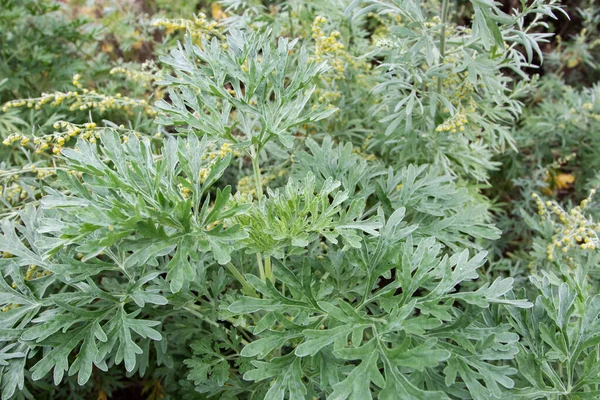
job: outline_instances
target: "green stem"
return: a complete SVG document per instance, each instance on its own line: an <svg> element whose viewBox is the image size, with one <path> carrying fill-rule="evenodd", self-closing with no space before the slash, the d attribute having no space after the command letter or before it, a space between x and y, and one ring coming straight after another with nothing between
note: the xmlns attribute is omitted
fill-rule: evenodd
<svg viewBox="0 0 600 400"><path fill-rule="evenodd" d="M268 278L273 284L275 281L275 279L273 274L272 271L271 261L269 256L268 255L265 259L265 272L266 278Z"/></svg>
<svg viewBox="0 0 600 400"><path fill-rule="evenodd" d="M264 281L266 280L265 275L265 271L263 265L261 253L256 253L258 266L259 270L259 275L261 280Z"/></svg>
<svg viewBox="0 0 600 400"><path fill-rule="evenodd" d="M256 189L256 193L259 200L262 199L263 195L262 180L260 171L259 158L260 149L255 150L255 146L251 146L250 150L255 182ZM267 275L272 282L271 264L268 256L264 262L267 263L268 270L266 274L263 266L262 257L261 253L257 253L257 259L259 271L260 276L261 280L266 281Z"/></svg>
<svg viewBox="0 0 600 400"><path fill-rule="evenodd" d="M294 29L294 22L292 18L293 7L291 3L290 5L288 2L288 22L290 26L290 35L293 40L295 36Z"/></svg>
<svg viewBox="0 0 600 400"><path fill-rule="evenodd" d="M439 49L442 62L445 58L446 36L446 25L448 21L449 5L449 0L443 0L442 7L441 21L442 27L440 33L440 45ZM442 77L438 77L438 94L441 94L442 88Z"/></svg>
<svg viewBox="0 0 600 400"><path fill-rule="evenodd" d="M362 308L367 302L368 300L369 294L371 291L372 284L371 281L371 277L367 278L367 279L363 300L359 306L358 309Z"/></svg>
<svg viewBox="0 0 600 400"><path fill-rule="evenodd" d="M208 323L216 327L220 327L220 325L213 321L209 319L199 312L193 309L188 306L183 307L183 309L184 309L195 316Z"/></svg>
<svg viewBox="0 0 600 400"><path fill-rule="evenodd" d="M258 297L254 289L247 281L244 277L231 262L230 262L225 265L225 266L228 270L238 281L242 286L246 294L247 294L253 297Z"/></svg>
<svg viewBox="0 0 600 400"><path fill-rule="evenodd" d="M259 158L259 151L255 151L254 146L250 147L251 153L251 157L254 175L256 190L259 201L263 196L262 180L260 171Z"/></svg>
<svg viewBox="0 0 600 400"><path fill-rule="evenodd" d="M561 380L564 380L563 370L563 366L562 363L559 363L558 366L558 374Z"/></svg>

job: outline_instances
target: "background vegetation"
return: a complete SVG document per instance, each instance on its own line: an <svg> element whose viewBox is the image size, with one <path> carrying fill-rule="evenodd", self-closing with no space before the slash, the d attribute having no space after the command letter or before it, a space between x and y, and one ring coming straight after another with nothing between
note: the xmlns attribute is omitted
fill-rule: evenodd
<svg viewBox="0 0 600 400"><path fill-rule="evenodd" d="M600 215L594 195L600 183L600 6L592 0L505 0L363 0L214 0L0 0L0 398L5 399L373 399L600 399Z"/></svg>

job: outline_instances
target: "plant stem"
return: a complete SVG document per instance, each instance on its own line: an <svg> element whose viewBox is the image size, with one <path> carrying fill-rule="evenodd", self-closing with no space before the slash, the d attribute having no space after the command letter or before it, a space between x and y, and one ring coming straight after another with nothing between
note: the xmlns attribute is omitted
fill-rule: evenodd
<svg viewBox="0 0 600 400"><path fill-rule="evenodd" d="M439 51L443 63L445 57L446 37L446 25L448 21L449 5L449 0L443 0L442 6L441 17L441 23L442 25L440 33L440 44ZM440 94L442 90L442 77L438 77L438 94Z"/></svg>
<svg viewBox="0 0 600 400"><path fill-rule="evenodd" d="M263 197L262 179L260 171L259 158L260 148L257 152L253 145L250 150L255 182L256 189L256 193L259 200ZM270 258L266 256L265 262L267 270L263 267L262 257L261 253L257 253L257 259L259 270L261 280L266 281L267 276L273 283Z"/></svg>
<svg viewBox="0 0 600 400"><path fill-rule="evenodd" d="M244 277L231 262L230 262L225 265L225 266L228 270L235 277L245 290L246 294L247 294L254 297L258 297L254 289L247 281Z"/></svg>
<svg viewBox="0 0 600 400"><path fill-rule="evenodd" d="M183 309L184 309L195 316L208 323L216 327L220 327L221 326L217 323L209 319L199 312L195 310L188 306L183 307Z"/></svg>
<svg viewBox="0 0 600 400"><path fill-rule="evenodd" d="M288 22L290 26L290 36L293 40L295 36L294 29L294 22L292 18L293 7L292 5L288 3Z"/></svg>
<svg viewBox="0 0 600 400"><path fill-rule="evenodd" d="M266 280L265 275L265 273L263 265L261 253L256 253L259 271L259 275L261 280L264 281Z"/></svg>
<svg viewBox="0 0 600 400"><path fill-rule="evenodd" d="M272 274L272 269L270 257L267 256L265 259L265 272L266 278L267 278L272 282L270 283L274 283L275 279L273 273Z"/></svg>
<svg viewBox="0 0 600 400"><path fill-rule="evenodd" d="M262 180L260 171L259 158L258 160L259 155L259 151L255 151L254 147L253 145L250 149L252 163L255 183L257 196L260 201L263 195Z"/></svg>
<svg viewBox="0 0 600 400"><path fill-rule="evenodd" d="M359 306L358 309L362 308L363 305L367 303L368 298L371 291L372 283L371 284L371 280L370 276L367 280L364 293L363 300Z"/></svg>

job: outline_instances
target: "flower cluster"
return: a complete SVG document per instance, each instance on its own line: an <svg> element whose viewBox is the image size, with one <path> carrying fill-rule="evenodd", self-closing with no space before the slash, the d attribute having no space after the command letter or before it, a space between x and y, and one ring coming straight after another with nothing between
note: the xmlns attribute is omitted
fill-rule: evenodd
<svg viewBox="0 0 600 400"><path fill-rule="evenodd" d="M28 197L35 198L37 188L26 183L21 177L25 175L30 183L32 178L39 181L56 173L57 168L53 167L38 167L34 164L25 165L21 168L15 168L7 170L0 170L0 180L3 182L0 185L0 196L6 203L13 204L18 204ZM33 173L34 176L28 175Z"/></svg>
<svg viewBox="0 0 600 400"><path fill-rule="evenodd" d="M29 186L25 187L20 184L15 182L9 185L4 186L0 185L0 194L6 201L10 203L14 203L18 202L27 198L28 193L32 193L36 188L33 186Z"/></svg>
<svg viewBox="0 0 600 400"><path fill-rule="evenodd" d="M42 179L55 174L58 168L52 167L38 167L34 164L29 164L31 165L26 165L22 167L22 171L17 171L22 174L25 173L31 173L36 174L36 179Z"/></svg>
<svg viewBox="0 0 600 400"><path fill-rule="evenodd" d="M139 137L142 135L138 132L128 129L123 125L114 128L110 127L98 127L96 123L92 122L81 124L76 124L65 121L58 121L53 124L55 132L44 136L31 138L18 133L13 134L7 137L2 143L7 146L10 146L17 142L24 146L32 143L36 154L41 154L48 150L55 154L59 154L63 147L73 138L80 138L88 141L95 144L99 138L102 131L106 129L112 129L124 134L122 138L123 142L127 141L127 135L132 133Z"/></svg>
<svg viewBox="0 0 600 400"><path fill-rule="evenodd" d="M355 146L351 152L366 160L367 161L373 161L377 159L377 155L367 152L365 144L361 147L357 147Z"/></svg>
<svg viewBox="0 0 600 400"><path fill-rule="evenodd" d="M14 303L10 303L0 309L0 312L7 312L11 310L19 307L19 304Z"/></svg>
<svg viewBox="0 0 600 400"><path fill-rule="evenodd" d="M111 110L125 110L129 115L133 114L132 109L141 109L150 116L154 116L158 113L143 99L134 99L124 96L119 93L114 96L98 93L97 91L84 88L81 82L81 75L77 74L73 76L72 84L78 89L76 91L44 93L38 98L19 99L10 101L3 105L2 110L4 113L13 108L25 107L40 110L43 106L48 105L52 107L64 106L68 106L69 111L75 111L96 110L102 113Z"/></svg>
<svg viewBox="0 0 600 400"><path fill-rule="evenodd" d="M56 167L37 167L34 163L29 165L24 165L21 169L17 168L10 170L0 170L0 178L6 179L8 177L7 181L12 181L16 180L19 175L30 173L36 174L36 179L42 179L48 176L52 175L56 173ZM2 188L0 185L0 192Z"/></svg>
<svg viewBox="0 0 600 400"><path fill-rule="evenodd" d="M553 201L548 201L544 203L538 195L534 193L532 196L536 202L538 209L538 213L544 220L548 219L552 224L554 228L554 234L552 237L552 242L547 247L547 255L549 260L554 260L554 252L558 249L564 253L568 252L571 248L578 247L582 249L595 250L600 244L600 240L597 232L600 231L600 223L595 223L592 218L584 215L583 211L589 205L596 191L592 189L588 197L581 202L580 205L575 207L568 212L563 209L560 205ZM558 221L551 218L553 215L557 217Z"/></svg>
<svg viewBox="0 0 600 400"><path fill-rule="evenodd" d="M468 123L468 119L465 111L463 110L452 116L441 124L436 127L436 132L448 132L455 133L460 130L461 132L465 130L464 126Z"/></svg>
<svg viewBox="0 0 600 400"><path fill-rule="evenodd" d="M345 60L341 56L345 55L344 46L339 40L340 35L340 31L333 31L328 35L323 31L322 27L327 21L326 17L317 16L314 21L311 29L312 37L315 41L315 54L317 62L321 62L329 58L326 56L334 56L328 60L331 64L334 72L334 76L337 80L342 77L345 71Z"/></svg>
<svg viewBox="0 0 600 400"><path fill-rule="evenodd" d="M54 154L59 154L64 145L71 137L78 136L84 139L88 139L92 142L96 141L98 134L94 132L94 128L96 128L96 124L92 122L80 125L72 124L61 120L53 125L54 129L66 128L64 132L56 132L50 135L46 135L42 137L35 137L32 139L17 133L11 135L3 141L4 145L9 146L16 142L20 142L21 145L24 146L32 142L36 153L40 154L50 148Z"/></svg>
<svg viewBox="0 0 600 400"><path fill-rule="evenodd" d="M436 15L437 16L433 16L431 21L425 21L424 25L428 28L434 28L440 25L442 22L440 17ZM452 25L449 25L447 28L446 35L449 36L450 36L450 32L449 32L452 27Z"/></svg>
<svg viewBox="0 0 600 400"><path fill-rule="evenodd" d="M38 266L34 265L30 265L27 270L23 278L27 281L41 278L47 276L51 274L51 271L39 268Z"/></svg>
<svg viewBox="0 0 600 400"><path fill-rule="evenodd" d="M453 104L458 106L467 102L471 107L475 108L476 105L472 97L475 92L475 87L470 80L466 78L465 74L457 73L452 73L447 78L442 80L442 88L444 89L444 93L448 93ZM453 63L459 61L457 60L449 58L446 62Z"/></svg>
<svg viewBox="0 0 600 400"><path fill-rule="evenodd" d="M231 153L235 156L241 156L242 153L238 150L232 147L231 143L225 142L221 146L218 150L213 151L203 155L201 159L207 160L205 159L215 160L219 158L223 158Z"/></svg>
<svg viewBox="0 0 600 400"><path fill-rule="evenodd" d="M575 181L575 177L571 174L565 173L559 173L553 178L556 189L560 190L569 188Z"/></svg>
<svg viewBox="0 0 600 400"><path fill-rule="evenodd" d="M63 105L68 106L69 111L74 111L78 110L83 111L93 109L102 113L111 110L125 110L129 115L133 114L132 109L137 108L141 109L150 116L156 116L156 111L143 99L134 99L118 94L114 96L102 94L94 90L83 89L81 92L77 91L46 93L37 98L22 99L10 101L4 104L2 108L2 112L7 112L9 109L22 107L33 108L37 110L48 104L52 107L57 107Z"/></svg>
<svg viewBox="0 0 600 400"><path fill-rule="evenodd" d="M115 67L110 70L110 74L113 75L119 74L123 75L128 79L132 81L140 83L146 86L153 82L162 78L162 73L153 61L147 61L142 64L139 69L129 68L122 66Z"/></svg>
<svg viewBox="0 0 600 400"><path fill-rule="evenodd" d="M81 79L81 75L79 74L75 74L73 77L72 82L74 86L78 89L83 89L83 86L80 81Z"/></svg>
<svg viewBox="0 0 600 400"><path fill-rule="evenodd" d="M566 164L576 157L577 153L572 153L568 155L559 158L543 170L543 181L547 185L542 189L543 193L549 196L556 195L555 191L569 189L575 181L575 177L569 173L558 172L562 166Z"/></svg>
<svg viewBox="0 0 600 400"><path fill-rule="evenodd" d="M188 199L192 194L192 190L182 184L178 184L178 188L181 195L186 199Z"/></svg>
<svg viewBox="0 0 600 400"><path fill-rule="evenodd" d="M217 159L221 159L225 157L230 153L236 156L241 156L241 152L234 149L230 143L224 142L219 149L207 153L202 156L202 160L210 160L210 165L201 169L200 172L200 179L203 184L207 179L211 171L212 166ZM192 191L187 187L179 183L178 187L182 196L187 199L192 195Z"/></svg>
<svg viewBox="0 0 600 400"><path fill-rule="evenodd" d="M377 21L374 32L371 36L371 41L374 46L389 49L397 47L397 43L391 40L389 36L390 26L394 25L398 25L402 23L402 15L389 13L385 14L381 14L373 12L368 12L367 17L372 20Z"/></svg>
<svg viewBox="0 0 600 400"><path fill-rule="evenodd" d="M327 90L319 88L318 88L316 89L315 90L315 95L319 97L317 99L319 103L332 103L337 101L342 97L342 93L338 91Z"/></svg>
<svg viewBox="0 0 600 400"><path fill-rule="evenodd" d="M193 38L200 38L206 36L220 36L222 35L220 31L218 22L214 21L208 21L206 14L200 13L193 19L158 19L153 22L153 26L163 28L165 29L165 33L168 35L180 30L187 30Z"/></svg>
<svg viewBox="0 0 600 400"><path fill-rule="evenodd" d="M593 119L597 121L600 121L600 114L595 112L598 108L596 105L600 105L600 100L596 100L594 103L590 102L583 103L582 107L581 107L584 112L585 113L577 113L576 115L580 114L584 116L585 117L586 116Z"/></svg>
<svg viewBox="0 0 600 400"><path fill-rule="evenodd" d="M323 26L328 20L322 16L317 16L313 22L311 29L311 35L315 42L315 61L320 62L327 61L332 67L333 75L323 77L329 84L346 76L348 66L360 71L369 71L372 65L364 59L357 59L347 52L344 45L340 39L340 32L335 30L328 34L323 30ZM333 98L340 97L333 93ZM324 97L323 100L328 100Z"/></svg>
<svg viewBox="0 0 600 400"><path fill-rule="evenodd" d="M257 196L257 192L256 187L254 180L252 176L244 176L239 179L237 183L237 195L242 197L250 195L250 196L255 197ZM268 175L262 177L263 185L270 183L271 181L275 179L275 175Z"/></svg>
<svg viewBox="0 0 600 400"><path fill-rule="evenodd" d="M241 199L250 197L251 198L257 198L256 184L253 176L244 176L239 179L237 185L237 189L236 198ZM261 182L263 187L267 187L268 185L279 177L280 178L284 176L288 173L288 169L280 169L277 174L269 173L271 174L263 175L261 177Z"/></svg>
<svg viewBox="0 0 600 400"><path fill-rule="evenodd" d="M19 143L23 146L27 145L30 141L30 139L29 138L18 133L15 133L10 135L3 140L2 144L6 146L10 146L16 142L21 142Z"/></svg>

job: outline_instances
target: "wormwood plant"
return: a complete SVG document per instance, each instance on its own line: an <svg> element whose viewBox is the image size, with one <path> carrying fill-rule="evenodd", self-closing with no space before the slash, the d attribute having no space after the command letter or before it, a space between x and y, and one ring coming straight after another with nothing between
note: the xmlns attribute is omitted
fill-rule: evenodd
<svg viewBox="0 0 600 400"><path fill-rule="evenodd" d="M481 193L479 184L497 164L491 155L515 144L508 125L522 110L524 98L538 81L527 81L525 68L531 68L546 34L541 32L558 9L555 1L522 2L508 15L490 0L469 1L473 25L461 26L451 2L373 1L339 1L328 19L316 14L330 4L289 1L267 11L259 1L226 1L222 24L181 20L176 26L194 28L177 47L160 57L163 70L153 69L145 84L158 80L166 95L152 107L144 101L146 115L158 115L148 130L107 121L55 120L53 137L10 136L7 146L19 145L27 157L50 157L55 173L0 222L0 391L2 398L107 398L132 381L141 382L149 398L300 399L591 399L599 397L598 342L600 336L597 263L598 227L590 210L594 192L577 207L561 206L550 190L538 194L539 182L517 183L530 198L519 203L522 228L532 236L500 262L487 256L502 233L493 223L490 200ZM584 90L560 102L543 102L544 117L563 118L552 110L574 108L584 100L584 120L593 126L597 90ZM515 136L517 143L537 139L535 118L528 115ZM551 161L554 153L544 148L526 160ZM35 153L42 139L57 151ZM173 21L161 19L157 25L173 29ZM294 32L295 21L311 32ZM539 216L530 216L536 202Z"/></svg>
<svg viewBox="0 0 600 400"><path fill-rule="evenodd" d="M0 39L0 76L3 83L0 87L0 101L5 102L14 98L25 97L38 94L69 82L73 74L85 69L85 61L79 57L84 54L81 48L91 40L93 33L84 33L80 28L85 24L84 20L69 21L60 11L61 5L51 0L1 0L0 5L0 22L3 28L3 33Z"/></svg>
<svg viewBox="0 0 600 400"><path fill-rule="evenodd" d="M472 23L469 27L452 24L449 1L442 1L441 10L411 1L366 1L366 7L357 7L364 2L356 0L348 7L346 14L358 19L369 12L391 16L388 33L374 42L373 53L382 60L382 73L374 90L380 100L373 105L372 112L381 117L383 135L377 134L370 146L383 146L395 154L401 153L400 159L420 163L435 160L438 165L453 174L467 175L478 180L486 180L488 171L497 167L491 157L497 152L515 146L508 124L522 112L522 105L518 98L520 93L526 93L530 87L526 67L536 67L534 57L542 57L541 45L552 35L541 30L548 27L544 16L555 17L553 13L561 11L556 1L523 2L509 14L504 13L497 3L492 1L471 1ZM502 70L510 70L511 74L503 74Z"/></svg>

